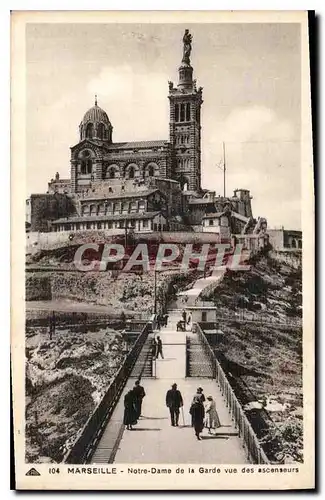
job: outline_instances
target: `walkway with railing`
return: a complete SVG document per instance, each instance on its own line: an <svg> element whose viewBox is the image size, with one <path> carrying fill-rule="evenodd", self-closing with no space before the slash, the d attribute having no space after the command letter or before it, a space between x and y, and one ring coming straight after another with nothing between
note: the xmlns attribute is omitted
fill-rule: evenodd
<svg viewBox="0 0 325 500"><path fill-rule="evenodd" d="M207 339L199 325L196 323L195 328L204 346L205 351L210 360L211 365L216 376L216 380L224 397L230 414L239 433L239 437L243 438L243 443L246 449L247 455L250 461L254 463L268 463L268 459L261 447L255 434L226 376L220 364L215 357L215 355L209 344Z"/></svg>
<svg viewBox="0 0 325 500"><path fill-rule="evenodd" d="M92 463L177 463L184 463L239 464L251 462L251 456L233 421L231 412L226 403L221 391L214 378L202 378L186 377L186 337L193 334L189 332L176 332L176 324L180 317L180 311L170 311L168 327L156 332L162 338L164 359L155 360L153 370L155 377L141 380L146 392L143 404L142 416L139 420L133 431L126 430L122 424L123 412L123 397L119 402L101 439L98 443L91 459ZM197 441L192 427L189 409L194 394L200 385L204 390L205 396L211 395L215 400L222 426L214 435L209 434L207 428L202 432L202 441ZM184 406L181 412L178 427L172 427L170 423L169 411L165 404L165 396L167 391L175 381L183 396ZM202 348L208 362L212 362L208 345L202 340ZM133 386L134 380L130 379L127 384L126 389Z"/></svg>
<svg viewBox="0 0 325 500"><path fill-rule="evenodd" d="M259 445L255 435L199 325L194 325L196 333L177 331L176 324L181 314L179 310L171 310L167 328L163 327L160 331L150 332L150 322L144 326L137 340L104 397L84 427L77 441L65 458L66 463L151 463L162 464L189 463L224 464L267 463L267 459ZM201 442L196 439L189 412L191 402L198 386L203 388L205 396L211 395L215 401L222 426L216 430L215 434L209 434L207 429L203 430ZM142 416L132 431L126 430L123 424L124 402L124 395L134 384L135 378L142 374L142 382L146 392L143 404ZM204 363L211 368L211 377L186 377L187 367L187 350L188 338L195 335L199 342L200 355ZM171 427L169 411L165 403L166 392L175 381L184 399L178 427ZM164 358L151 361L149 346L152 341L153 334L161 336ZM144 369L149 359L152 364L151 370Z"/></svg>

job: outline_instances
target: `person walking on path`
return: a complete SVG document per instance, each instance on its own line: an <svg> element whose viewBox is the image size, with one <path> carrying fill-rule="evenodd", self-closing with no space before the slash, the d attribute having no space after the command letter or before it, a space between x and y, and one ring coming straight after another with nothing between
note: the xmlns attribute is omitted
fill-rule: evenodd
<svg viewBox="0 0 325 500"><path fill-rule="evenodd" d="M164 326L167 327L168 321L168 319L169 317L167 313L165 314L164 315Z"/></svg>
<svg viewBox="0 0 325 500"><path fill-rule="evenodd" d="M167 391L166 396L166 406L169 408L171 420L171 426L178 426L179 419L180 409L183 405L183 399L181 393L177 388L177 384L175 382L172 386L172 388Z"/></svg>
<svg viewBox="0 0 325 500"><path fill-rule="evenodd" d="M204 418L204 408L205 396L204 396L202 387L198 387L196 390L196 394L193 397L192 403L193 405L194 401L202 403L203 411L203 420ZM191 409L192 409L192 405L190 411L190 412L192 416L192 427L194 427L194 420L193 415ZM203 430L203 427L202 428Z"/></svg>
<svg viewBox="0 0 325 500"><path fill-rule="evenodd" d="M133 430L132 426L136 424L137 422L136 400L134 391L133 390L129 390L125 396L124 399L124 415L123 422L125 426L126 424L127 430Z"/></svg>
<svg viewBox="0 0 325 500"><path fill-rule="evenodd" d="M137 420L139 419L141 415L143 398L144 398L146 394L144 389L140 384L140 380L136 380L133 390L135 397L136 416Z"/></svg>
<svg viewBox="0 0 325 500"><path fill-rule="evenodd" d="M209 434L211 434L211 429L215 429L221 427L221 423L218 414L216 407L216 404L212 397L213 396L208 396L207 399L207 404L205 410L206 416L205 421L205 425L208 429Z"/></svg>
<svg viewBox="0 0 325 500"><path fill-rule="evenodd" d="M156 358L158 359L160 353L162 359L164 359L162 348L162 342L160 336L157 336L157 351Z"/></svg>
<svg viewBox="0 0 325 500"><path fill-rule="evenodd" d="M202 404L205 402L205 397L203 392L203 388L202 387L198 387L197 390L196 394L194 395L193 400L196 398L199 399Z"/></svg>
<svg viewBox="0 0 325 500"><path fill-rule="evenodd" d="M205 412L204 407L205 397L203 393L203 389L199 386L195 395L194 395L190 409L190 413L192 418L192 427L194 427L196 437L199 441L201 439L199 435L202 431L204 427L204 420Z"/></svg>
<svg viewBox="0 0 325 500"><path fill-rule="evenodd" d="M182 331L186 331L186 325L187 315L185 310L183 310L182 313L182 323L184 330Z"/></svg>
<svg viewBox="0 0 325 500"><path fill-rule="evenodd" d="M154 337L152 340L152 351L153 359L155 360L157 356L157 348L158 348L156 339Z"/></svg>

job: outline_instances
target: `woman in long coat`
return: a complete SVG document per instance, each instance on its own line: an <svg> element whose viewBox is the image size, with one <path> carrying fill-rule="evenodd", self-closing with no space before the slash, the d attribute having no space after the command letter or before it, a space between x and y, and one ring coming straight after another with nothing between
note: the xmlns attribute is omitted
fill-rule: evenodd
<svg viewBox="0 0 325 500"><path fill-rule="evenodd" d="M124 400L124 417L123 421L124 425L126 425L128 430L133 430L131 425L135 425L137 422L137 416L136 399L135 394L133 390L131 390L125 395Z"/></svg>
<svg viewBox="0 0 325 500"><path fill-rule="evenodd" d="M208 429L209 434L211 434L211 429L215 429L221 427L221 423L216 409L216 404L212 397L213 396L208 396L207 399L207 404L205 409L206 415L205 424Z"/></svg>
<svg viewBox="0 0 325 500"><path fill-rule="evenodd" d="M200 440L200 433L202 432L204 425L204 417L205 413L204 406L202 401L202 397L199 395L195 395L193 399L190 411L192 418L192 424L194 428L197 439Z"/></svg>

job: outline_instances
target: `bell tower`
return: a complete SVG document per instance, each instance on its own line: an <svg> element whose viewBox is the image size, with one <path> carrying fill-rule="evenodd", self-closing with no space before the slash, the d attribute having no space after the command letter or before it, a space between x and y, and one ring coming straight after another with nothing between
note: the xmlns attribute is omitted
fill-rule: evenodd
<svg viewBox="0 0 325 500"><path fill-rule="evenodd" d="M187 29L183 37L183 56L181 64L178 70L179 76L179 80L176 88L172 82L169 82L170 120L170 141L172 149L172 177L180 182L184 191L199 192L201 189L201 106L203 102L202 97L202 87L196 88L196 80L193 80L193 69L190 63L190 56L192 48L192 37Z"/></svg>

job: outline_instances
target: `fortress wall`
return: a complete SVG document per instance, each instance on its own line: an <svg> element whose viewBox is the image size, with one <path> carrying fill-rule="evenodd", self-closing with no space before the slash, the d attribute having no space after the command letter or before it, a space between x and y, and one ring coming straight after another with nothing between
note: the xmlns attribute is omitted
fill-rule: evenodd
<svg viewBox="0 0 325 500"><path fill-rule="evenodd" d="M110 230L91 230L75 232L67 231L44 233L31 232L26 234L26 254L33 254L41 250L49 250L58 248L65 246L88 243L101 243L106 240L108 243L113 236L125 235L124 229L114 229ZM133 236L136 238L139 237L148 239L148 241L157 239L158 241L176 243L212 243L216 244L220 242L219 236L214 233L209 233L181 231L166 231L162 232L153 232L149 234L141 234L137 233ZM73 234L73 238L70 240L70 234Z"/></svg>

